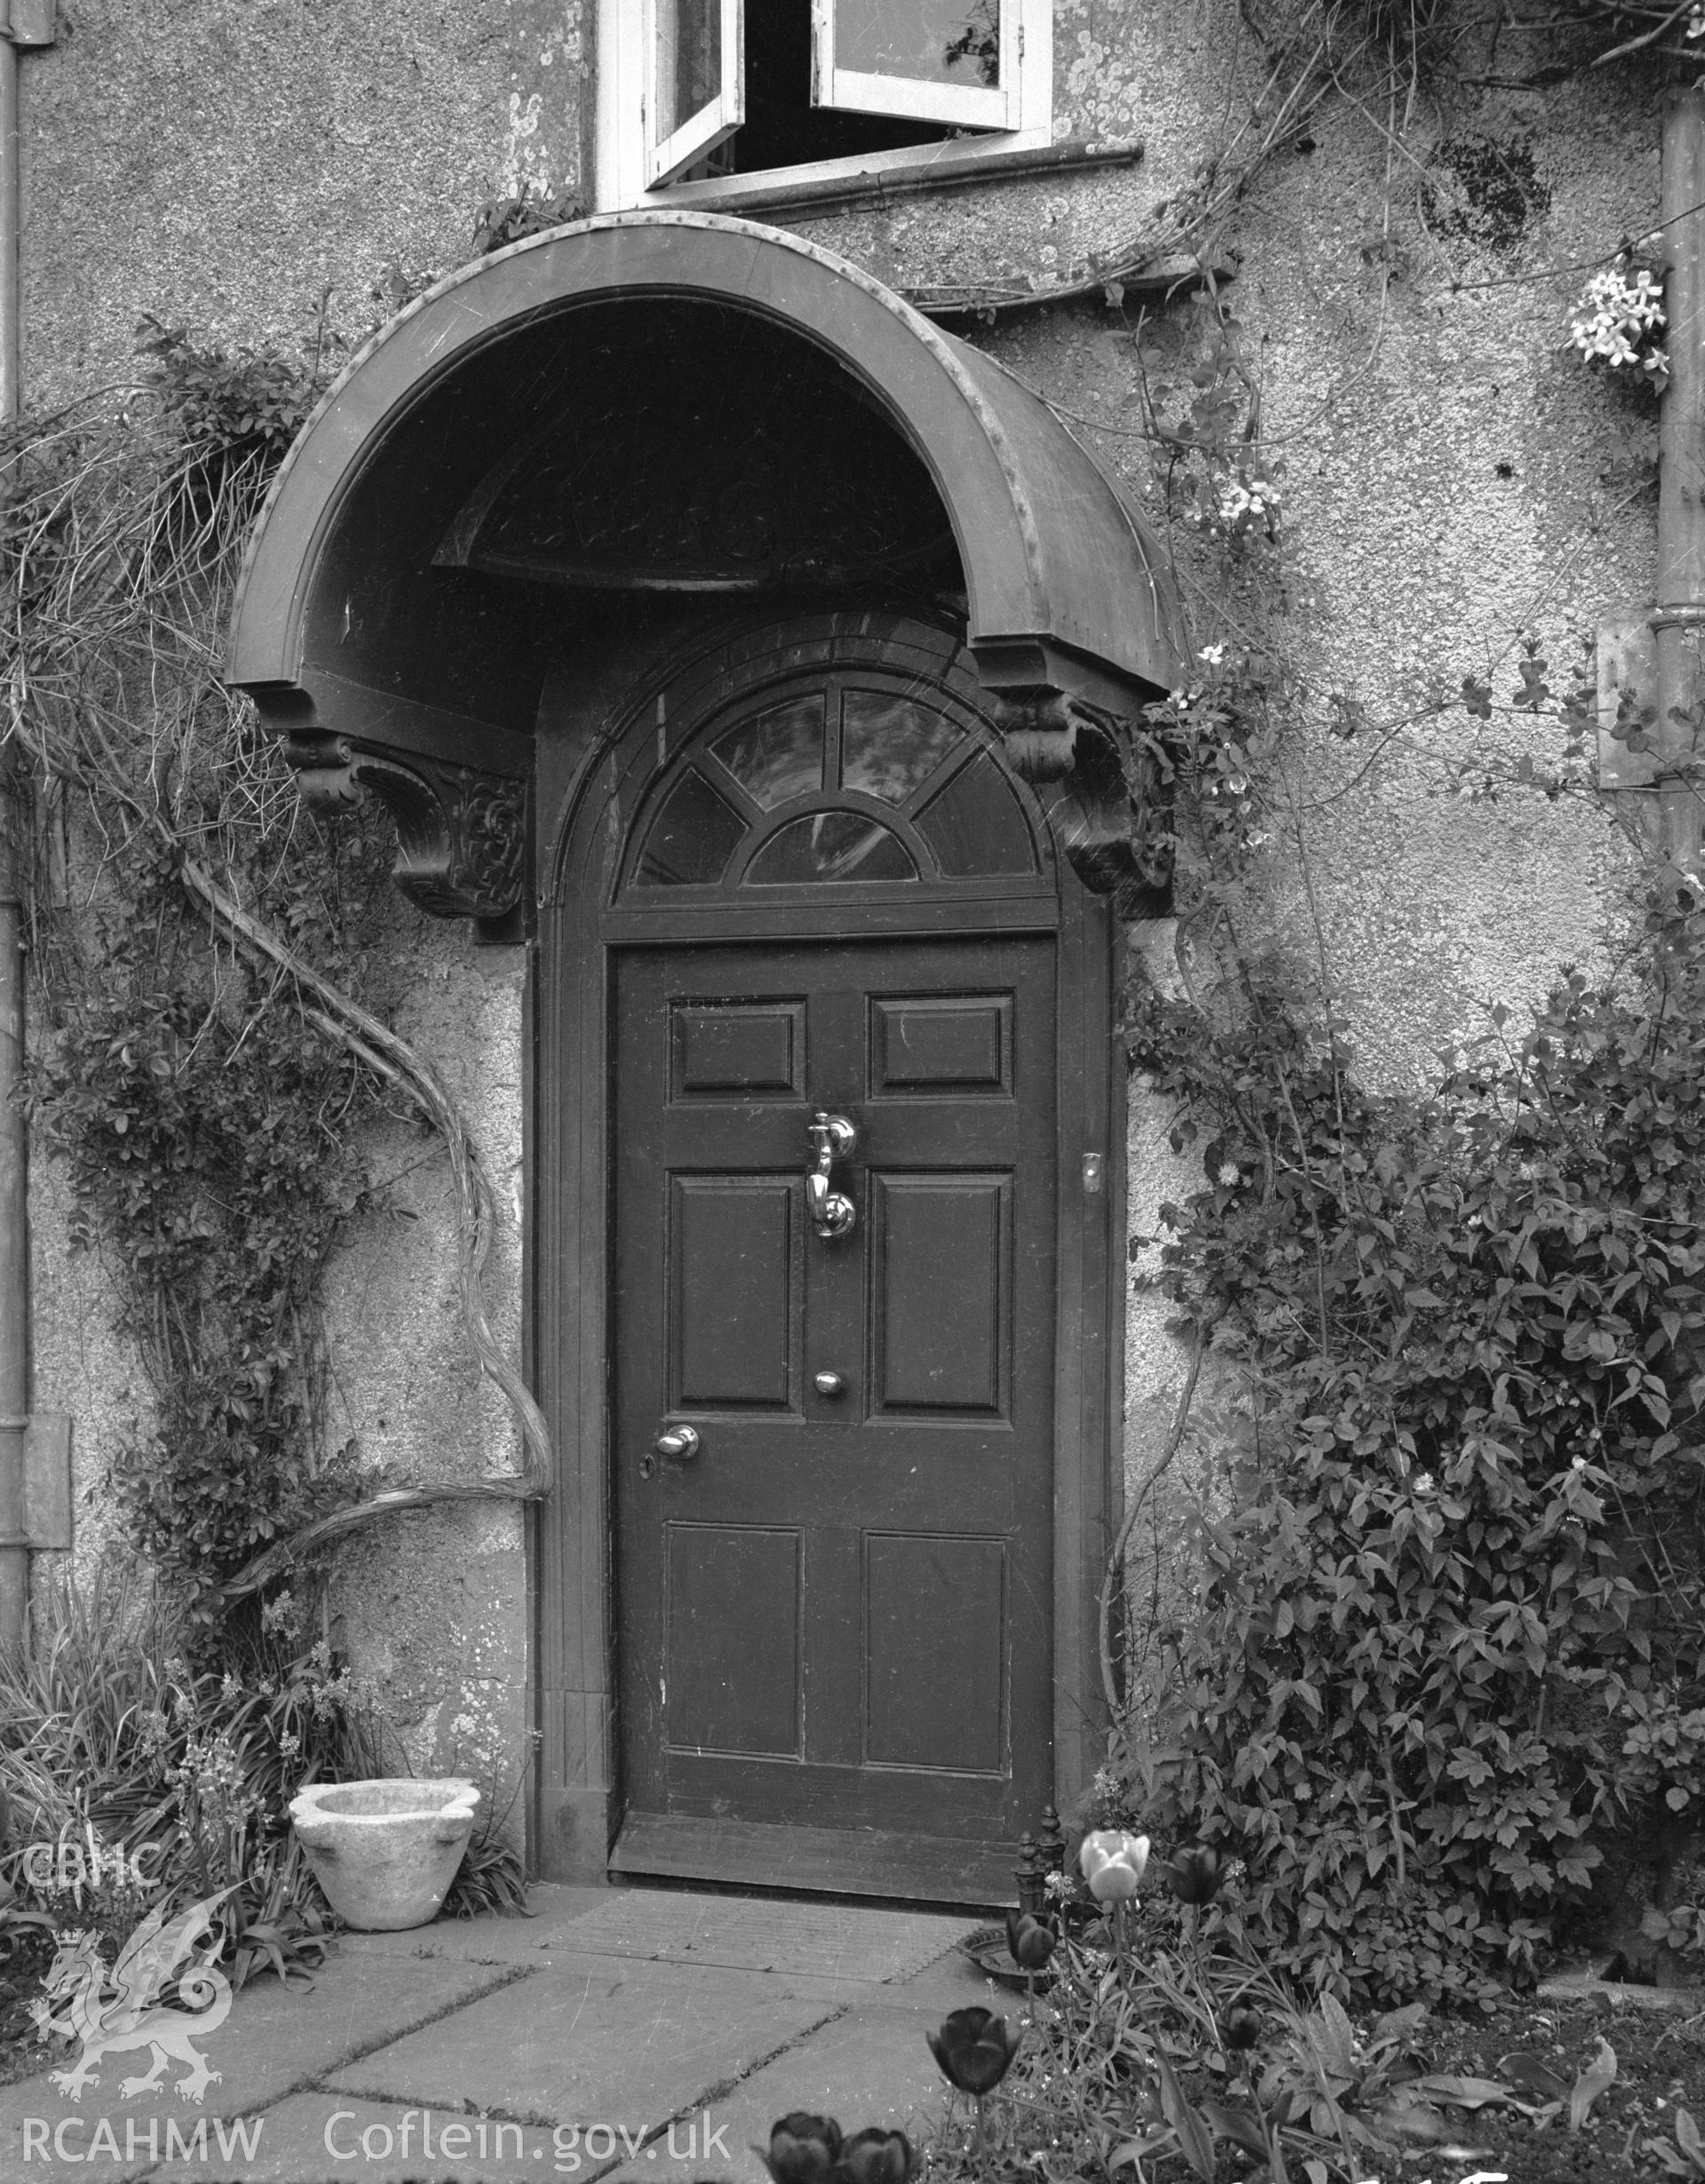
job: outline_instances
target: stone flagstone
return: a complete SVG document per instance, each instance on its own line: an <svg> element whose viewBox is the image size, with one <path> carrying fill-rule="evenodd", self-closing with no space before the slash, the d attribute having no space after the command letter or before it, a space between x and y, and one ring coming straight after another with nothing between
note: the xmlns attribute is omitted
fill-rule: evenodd
<svg viewBox="0 0 1705 2184"><path fill-rule="evenodd" d="M976 1923L968 1918L887 1911L845 1904L805 1903L648 1889L607 1891L603 1901L562 1926L559 1942L569 1950L868 1981L895 1981L909 1977L952 1948Z"/></svg>
<svg viewBox="0 0 1705 2184"><path fill-rule="evenodd" d="M229 2177L234 2184L558 2184L568 2177L590 2184L600 2164L587 2162L572 2148L559 2155L552 2132L532 2126L483 2121L454 2109L432 2111L426 2119L419 2109L312 2092L292 2095L258 2118L259 2135L251 2156L233 2166L173 2161L149 2172L146 2184L209 2184Z"/></svg>
<svg viewBox="0 0 1705 2184"><path fill-rule="evenodd" d="M794 2110L835 2116L847 2136L868 2126L906 2130L916 2143L921 2124L946 2117L948 2089L927 2046L924 2033L940 2023L940 2012L884 2006L852 2009L755 2073L709 2108L711 2128L721 2133L714 2171L706 2171L699 2140L690 2140L686 2123L622 2164L616 2172L617 2184L690 2184L710 2173L737 2184L768 2184L767 2171L755 2148L766 2146L772 2124Z"/></svg>
<svg viewBox="0 0 1705 2184"><path fill-rule="evenodd" d="M455 2102L549 2124L581 2124L646 2132L695 2102L706 2090L737 2078L839 2013L837 2005L780 1975L591 1958L535 1974L330 2076L331 2089L391 2103Z"/></svg>
<svg viewBox="0 0 1705 2184"><path fill-rule="evenodd" d="M75 2102L58 2091L46 2071L0 2090L0 2180L67 2172L75 2164L56 2158L50 2171L39 2156L44 2125L48 2148L62 2143L69 2156L96 2146L99 2119L105 2117L122 2157L128 2144L148 2145L151 2117L156 2147L167 2145L167 2121L176 2122L181 2140L201 2117L249 2117L291 2089L437 2015L488 1993L517 1976L512 1967L486 1967L455 1960L423 1961L403 1967L395 1958L361 1960L337 1951L321 1966L311 1990L285 1987L267 1974L234 1995L230 2015L221 2026L193 2040L218 2077L199 2106L175 2095L186 2069L175 2061L162 2074L158 2091L123 2097L121 2081L147 2073L152 2060L147 2049L111 2052L96 2065L99 2079ZM113 2160L102 2139L93 2172L114 2180L141 2173L150 2161ZM215 2161L202 2176L228 2173ZM240 2159L227 2172L242 2173Z"/></svg>

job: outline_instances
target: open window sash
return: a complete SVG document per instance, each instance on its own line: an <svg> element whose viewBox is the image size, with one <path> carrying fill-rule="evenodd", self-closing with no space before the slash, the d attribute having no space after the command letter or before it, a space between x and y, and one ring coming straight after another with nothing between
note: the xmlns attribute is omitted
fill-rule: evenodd
<svg viewBox="0 0 1705 2184"><path fill-rule="evenodd" d="M646 187L667 183L695 164L741 126L745 115L741 0L645 0Z"/></svg>
<svg viewBox="0 0 1705 2184"><path fill-rule="evenodd" d="M1021 126L1019 90L1021 71L1020 0L813 0L813 103L819 107L908 118L971 128L1017 130Z"/></svg>

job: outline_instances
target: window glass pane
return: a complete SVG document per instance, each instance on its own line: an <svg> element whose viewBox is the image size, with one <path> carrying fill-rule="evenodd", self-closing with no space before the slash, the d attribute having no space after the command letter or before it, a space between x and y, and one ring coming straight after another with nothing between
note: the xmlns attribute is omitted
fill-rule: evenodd
<svg viewBox="0 0 1705 2184"><path fill-rule="evenodd" d="M655 134L661 144L718 97L723 87L721 77L722 44L720 0L655 0L656 42L655 75L658 113Z"/></svg>
<svg viewBox="0 0 1705 2184"><path fill-rule="evenodd" d="M718 738L712 747L716 757L760 807L768 811L797 796L821 791L823 786L824 698L821 691L760 714Z"/></svg>
<svg viewBox="0 0 1705 2184"><path fill-rule="evenodd" d="M1000 85L1000 0L837 0L835 17L835 66L843 70L994 89Z"/></svg>
<svg viewBox="0 0 1705 2184"><path fill-rule="evenodd" d="M849 690L845 696L842 761L843 786L897 806L902 804L938 766L963 733L952 721L908 700L877 692Z"/></svg>
<svg viewBox="0 0 1705 2184"><path fill-rule="evenodd" d="M700 774L688 770L670 790L649 830L632 879L635 886L706 885L719 881L746 828L743 821Z"/></svg>
<svg viewBox="0 0 1705 2184"><path fill-rule="evenodd" d="M860 814L835 811L805 816L784 826L761 850L746 874L746 884L768 885L848 881L913 880L918 877L908 851L886 828Z"/></svg>
<svg viewBox="0 0 1705 2184"><path fill-rule="evenodd" d="M956 774L916 822L949 877L1034 874L1037 868L1030 834L1014 791L986 752Z"/></svg>

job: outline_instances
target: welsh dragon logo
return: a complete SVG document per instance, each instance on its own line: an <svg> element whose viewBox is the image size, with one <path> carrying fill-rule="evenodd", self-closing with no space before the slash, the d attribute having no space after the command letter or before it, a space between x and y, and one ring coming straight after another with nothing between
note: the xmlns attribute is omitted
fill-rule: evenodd
<svg viewBox="0 0 1705 2184"><path fill-rule="evenodd" d="M223 2023L232 2005L230 1981L214 1966L218 1950L215 1909L232 1891L228 1888L198 1902L166 1925L163 1906L152 1910L132 1933L109 1969L94 1934L75 1933L63 1939L44 1981L46 1995L28 2005L40 2037L56 2035L82 2041L82 2053L73 2068L51 2072L52 2084L75 2102L86 2086L99 2083L95 2066L109 2053L150 2048L154 2059L147 2073L121 2081L122 2097L156 2091L170 2060L190 2067L174 2084L178 2097L198 2103L221 2074L210 2069L191 2038L204 2038ZM162 1997L175 1984L175 2001L169 2005Z"/></svg>

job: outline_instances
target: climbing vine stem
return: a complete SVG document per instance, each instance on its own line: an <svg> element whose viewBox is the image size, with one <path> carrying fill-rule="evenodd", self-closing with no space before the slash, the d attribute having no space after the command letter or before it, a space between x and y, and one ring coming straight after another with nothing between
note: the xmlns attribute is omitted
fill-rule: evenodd
<svg viewBox="0 0 1705 2184"><path fill-rule="evenodd" d="M154 1413L114 1455L112 1481L138 1541L173 1581L202 1642L215 1645L230 1615L317 1546L393 1511L470 1498L535 1498L548 1489L551 1447L543 1419L494 1334L484 1293L497 1203L474 1136L439 1070L385 1022L387 936L400 912L385 876L389 847L371 812L327 822L302 810L293 782L248 703L219 682L218 654L243 540L274 467L338 358L321 309L303 355L227 353L147 320L137 381L18 429L4 451L0 551L7 598L0 654L6 743L20 758L34 857L28 931L49 1032L32 1072L31 1099L46 1140L66 1158L73 1202L72 1239L100 1252L114 1279L119 1320L150 1377ZM472 1351L517 1418L523 1462L472 1481L371 1486L353 1445L329 1445L321 1283L340 1242L378 1200L360 1154L364 1125L389 1108L426 1125L444 1144L455 1212L460 1313Z"/></svg>

